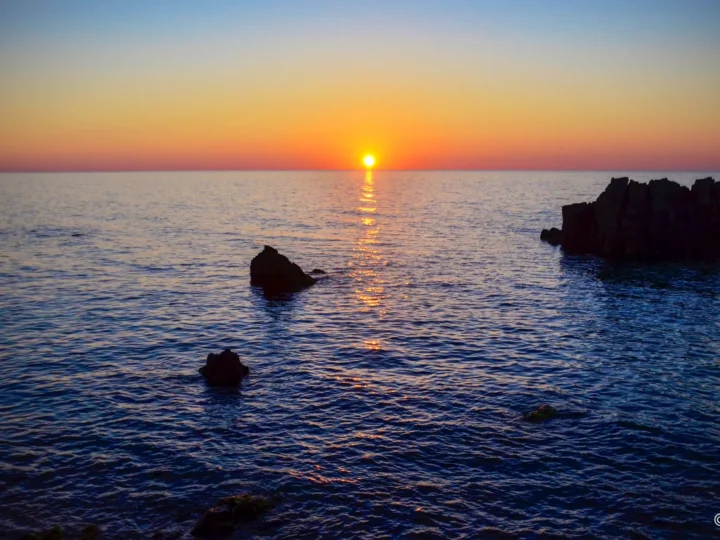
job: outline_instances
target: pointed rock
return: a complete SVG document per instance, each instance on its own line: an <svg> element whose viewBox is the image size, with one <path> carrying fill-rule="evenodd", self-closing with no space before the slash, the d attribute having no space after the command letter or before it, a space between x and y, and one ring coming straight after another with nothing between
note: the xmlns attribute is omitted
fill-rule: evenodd
<svg viewBox="0 0 720 540"><path fill-rule="evenodd" d="M263 251L253 258L250 266L251 284L263 287L266 292L277 293L289 293L296 292L312 285L316 280L304 272L301 267L291 261L285 256L281 254L273 247L265 246Z"/></svg>

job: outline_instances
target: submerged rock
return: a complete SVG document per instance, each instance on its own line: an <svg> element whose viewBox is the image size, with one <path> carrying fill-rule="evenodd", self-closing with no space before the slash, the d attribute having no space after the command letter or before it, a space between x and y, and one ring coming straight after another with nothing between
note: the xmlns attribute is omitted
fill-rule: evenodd
<svg viewBox="0 0 720 540"><path fill-rule="evenodd" d="M248 494L238 495L221 499L214 507L206 511L200 518L191 531L192 535L199 537L208 537L231 534L237 526L243 522L250 521L259 517L272 508L272 501L266 497Z"/></svg>
<svg viewBox="0 0 720 540"><path fill-rule="evenodd" d="M555 408L546 404L539 407L534 411L529 412L524 415L524 419L531 422L541 422L546 421L553 417L557 412Z"/></svg>
<svg viewBox="0 0 720 540"><path fill-rule="evenodd" d="M292 262L285 256L280 254L276 249L266 245L263 251L253 258L250 266L251 284L263 287L267 292L278 293L289 293L296 292L312 285L316 280L304 272L300 266Z"/></svg>
<svg viewBox="0 0 720 540"><path fill-rule="evenodd" d="M66 537L62 528L58 524L52 528L44 532L26 534L21 537L21 540L62 540ZM81 530L79 536L71 531L68 536L71 538L80 538L80 540L98 540L101 536L101 529L95 525L88 525Z"/></svg>
<svg viewBox="0 0 720 540"><path fill-rule="evenodd" d="M562 232L554 227L550 229L543 229L540 236L541 240L546 242L554 246L562 244Z"/></svg>
<svg viewBox="0 0 720 540"><path fill-rule="evenodd" d="M82 531L82 540L95 540L99 538L101 534L101 529L95 525L89 525L84 527Z"/></svg>
<svg viewBox="0 0 720 540"><path fill-rule="evenodd" d="M152 533L150 537L151 540L179 540L185 535L178 532L168 532L160 530Z"/></svg>
<svg viewBox="0 0 720 540"><path fill-rule="evenodd" d="M552 236L562 245L564 251L570 254L595 254L609 259L626 260L691 260L720 258L720 183L711 178L697 179L691 190L665 178L644 184L623 177L613 179L596 201L562 206L563 225L559 234L544 230L540 238L549 241Z"/></svg>
<svg viewBox="0 0 720 540"><path fill-rule="evenodd" d="M249 375L249 368L241 362L238 354L233 352L229 349L226 349L220 354L210 353L207 358L205 366L199 368L199 372L203 375L208 385L213 386L237 386L241 381L243 377Z"/></svg>
<svg viewBox="0 0 720 540"><path fill-rule="evenodd" d="M310 274L314 274L323 275L327 273L324 270L315 268L310 273Z"/></svg>
<svg viewBox="0 0 720 540"><path fill-rule="evenodd" d="M61 527L56 525L49 530L42 533L33 533L24 535L21 540L63 540L63 532Z"/></svg>

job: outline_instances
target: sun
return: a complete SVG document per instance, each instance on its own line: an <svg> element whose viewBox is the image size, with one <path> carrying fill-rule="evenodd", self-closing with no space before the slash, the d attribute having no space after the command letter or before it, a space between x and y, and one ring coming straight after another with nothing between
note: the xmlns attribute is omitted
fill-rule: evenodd
<svg viewBox="0 0 720 540"><path fill-rule="evenodd" d="M364 155L363 162L366 168L372 168L375 164L376 161L374 156L370 154Z"/></svg>

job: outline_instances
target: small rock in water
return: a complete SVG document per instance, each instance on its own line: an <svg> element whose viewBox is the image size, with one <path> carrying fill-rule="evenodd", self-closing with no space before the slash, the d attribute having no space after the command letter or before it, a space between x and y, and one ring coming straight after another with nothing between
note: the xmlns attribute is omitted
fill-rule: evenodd
<svg viewBox="0 0 720 540"><path fill-rule="evenodd" d="M240 523L258 518L273 507L271 501L266 497L248 494L222 498L216 506L206 511L200 518L191 531L192 535L200 537L209 537L231 534Z"/></svg>
<svg viewBox="0 0 720 540"><path fill-rule="evenodd" d="M324 270L315 268L309 273L312 274L326 274L326 272Z"/></svg>
<svg viewBox="0 0 720 540"><path fill-rule="evenodd" d="M266 293L291 293L299 291L314 284L316 280L304 272L301 267L289 260L286 256L282 255L273 247L265 246L263 251L252 259L250 267L251 284L263 287Z"/></svg>
<svg viewBox="0 0 720 540"><path fill-rule="evenodd" d="M557 412L555 408L546 404L539 407L534 411L529 412L524 415L524 419L531 422L541 422L546 421L553 417Z"/></svg>
<svg viewBox="0 0 720 540"><path fill-rule="evenodd" d="M220 354L210 353L207 358L205 366L199 368L199 372L203 375L208 385L213 386L236 386L240 384L242 378L249 375L249 368L241 362L238 354L233 352L229 349L226 349Z"/></svg>

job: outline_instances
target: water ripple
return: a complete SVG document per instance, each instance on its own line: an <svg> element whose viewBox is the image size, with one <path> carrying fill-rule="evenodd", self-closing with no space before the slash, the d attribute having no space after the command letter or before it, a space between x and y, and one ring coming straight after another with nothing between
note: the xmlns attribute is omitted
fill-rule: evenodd
<svg viewBox="0 0 720 540"><path fill-rule="evenodd" d="M720 269L715 265L614 266L592 258L568 257L538 240L538 230L560 222L560 204L595 198L607 181L609 173L143 173L112 175L0 175L0 453L0 531L9 538L60 523L72 532L91 522L102 526L109 538L146 538L156 530L185 535L200 512L220 497L244 491L273 494L281 503L269 516L238 531L237 538L640 538L707 537L718 533L711 519L720 511L719 392L720 386ZM324 268L329 274L313 288L290 297L270 299L249 285L248 262L266 244L274 245L307 268ZM232 346L252 370L236 390L206 388L196 373L208 352ZM557 416L543 425L522 421L522 415L545 401L558 408ZM670 175L686 184L698 175Z"/></svg>

